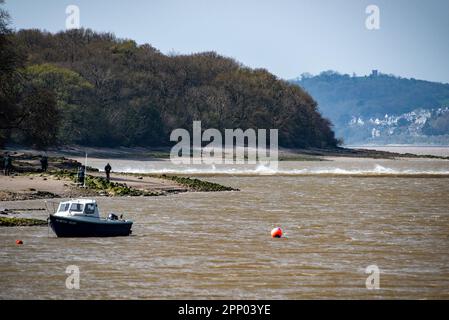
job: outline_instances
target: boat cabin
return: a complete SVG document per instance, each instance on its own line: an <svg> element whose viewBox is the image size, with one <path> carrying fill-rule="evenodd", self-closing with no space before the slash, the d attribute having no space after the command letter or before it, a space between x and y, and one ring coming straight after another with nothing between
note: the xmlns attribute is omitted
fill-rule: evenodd
<svg viewBox="0 0 449 320"><path fill-rule="evenodd" d="M95 200L85 199L78 199L62 202L59 204L57 212L54 214L57 216L79 216L96 218L100 218L99 212L97 204Z"/></svg>

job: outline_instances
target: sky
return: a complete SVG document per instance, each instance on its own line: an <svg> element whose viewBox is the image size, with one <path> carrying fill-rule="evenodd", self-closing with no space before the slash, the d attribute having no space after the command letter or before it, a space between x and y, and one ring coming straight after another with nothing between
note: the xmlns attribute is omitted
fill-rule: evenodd
<svg viewBox="0 0 449 320"><path fill-rule="evenodd" d="M38 1L22 0L6 0L5 6L12 18L12 27L16 29L36 28L54 32L65 30L67 17L66 10L67 5L77 5L80 11L80 26L98 31L111 32L121 38L134 39L138 44L148 43L162 52L186 54L197 52L212 51L235 59L252 68L264 68L284 79L296 78L303 73L317 74L326 70L335 70L342 73L362 75L369 74L374 69L384 73L405 77L449 83L449 0L242 0L42 0ZM365 22L372 14L365 11L368 5L376 5L379 9L379 29L368 29Z"/></svg>

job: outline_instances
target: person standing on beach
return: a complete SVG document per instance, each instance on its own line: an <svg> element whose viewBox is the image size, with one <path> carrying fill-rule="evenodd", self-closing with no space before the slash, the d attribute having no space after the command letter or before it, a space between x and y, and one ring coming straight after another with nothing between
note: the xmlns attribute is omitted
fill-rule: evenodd
<svg viewBox="0 0 449 320"><path fill-rule="evenodd" d="M42 155L40 160L42 172L46 172L48 168L48 160L47 156L44 155L43 157Z"/></svg>
<svg viewBox="0 0 449 320"><path fill-rule="evenodd" d="M78 176L78 183L81 183L79 184L84 185L84 181L85 177L84 167L82 166L81 165L78 169L77 178Z"/></svg>
<svg viewBox="0 0 449 320"><path fill-rule="evenodd" d="M9 176L11 172L12 168L12 158L8 155L10 154L6 153L4 159L4 174L5 176Z"/></svg>
<svg viewBox="0 0 449 320"><path fill-rule="evenodd" d="M6 157L9 155L6 153L4 153L2 164L3 165L2 167L5 177L6 175Z"/></svg>
<svg viewBox="0 0 449 320"><path fill-rule="evenodd" d="M107 163L107 164L104 169L105 169L107 183L108 182L109 184L110 180L110 173L112 169L109 163Z"/></svg>

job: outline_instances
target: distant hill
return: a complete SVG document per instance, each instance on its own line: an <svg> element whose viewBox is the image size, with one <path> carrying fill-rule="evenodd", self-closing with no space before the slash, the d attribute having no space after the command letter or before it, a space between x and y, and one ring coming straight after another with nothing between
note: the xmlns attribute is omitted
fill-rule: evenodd
<svg viewBox="0 0 449 320"><path fill-rule="evenodd" d="M305 89L318 103L319 109L323 115L332 121L337 137L342 137L347 144L370 143L449 143L449 114L444 111L449 104L449 84L438 83L413 79L400 78L395 76L382 74L375 71L369 76L352 76L331 71L326 71L317 76L306 75L290 81Z"/></svg>

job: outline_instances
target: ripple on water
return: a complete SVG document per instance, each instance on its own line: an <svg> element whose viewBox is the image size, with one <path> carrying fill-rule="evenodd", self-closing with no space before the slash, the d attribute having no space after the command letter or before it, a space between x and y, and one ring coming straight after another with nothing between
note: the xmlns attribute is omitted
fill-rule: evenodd
<svg viewBox="0 0 449 320"><path fill-rule="evenodd" d="M61 239L47 236L47 227L2 228L0 258L0 298L108 298L112 299L127 298L244 298L253 299L274 298L449 298L449 255L446 249L449 244L449 178L387 177L267 176L208 176L207 180L239 188L242 192L208 193L191 193L149 198L98 198L102 212L124 212L126 217L135 221L132 236L121 238ZM381 270L381 290L372 292L365 289L365 267L375 263ZM65 290L65 268L71 264L79 265L81 273L81 291ZM270 239L270 229L280 225L288 236L283 239ZM21 206L40 207L41 201L22 201ZM24 246L15 246L15 239L23 239ZM45 213L35 212L32 217L45 217ZM400 167L410 165L399 161L394 164ZM418 169L423 170L424 163L417 162ZM1 206L18 205L3 202ZM438 161L438 170L443 169Z"/></svg>

